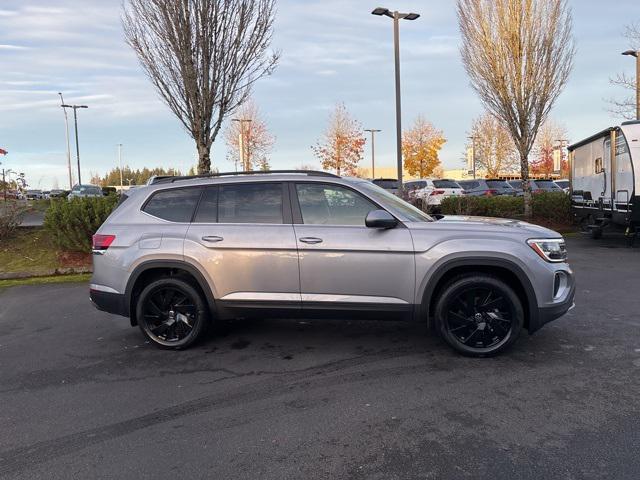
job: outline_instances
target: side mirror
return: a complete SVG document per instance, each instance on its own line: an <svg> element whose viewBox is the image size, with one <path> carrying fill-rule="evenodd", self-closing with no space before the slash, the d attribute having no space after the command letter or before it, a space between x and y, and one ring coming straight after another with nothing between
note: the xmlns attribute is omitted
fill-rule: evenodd
<svg viewBox="0 0 640 480"><path fill-rule="evenodd" d="M366 227L372 228L383 229L389 229L397 227L398 222L391 214L384 210L372 210L367 214L365 222Z"/></svg>

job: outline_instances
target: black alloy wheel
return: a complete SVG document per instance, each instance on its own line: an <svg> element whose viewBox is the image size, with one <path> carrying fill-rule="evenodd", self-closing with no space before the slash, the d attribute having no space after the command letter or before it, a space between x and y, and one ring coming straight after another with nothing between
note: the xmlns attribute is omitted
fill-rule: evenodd
<svg viewBox="0 0 640 480"><path fill-rule="evenodd" d="M138 298L137 307L137 318L141 329L147 338L159 347L181 349L193 344L202 334L207 324L207 310L206 305L200 294L193 286L181 279L175 278L162 278L151 283L143 290Z"/></svg>
<svg viewBox="0 0 640 480"><path fill-rule="evenodd" d="M503 351L516 341L524 322L524 315L521 301L513 290L500 279L487 275L474 275L456 278L445 287L436 305L435 315L440 327L441 334L450 345L461 353L471 356L488 356L497 354Z"/></svg>

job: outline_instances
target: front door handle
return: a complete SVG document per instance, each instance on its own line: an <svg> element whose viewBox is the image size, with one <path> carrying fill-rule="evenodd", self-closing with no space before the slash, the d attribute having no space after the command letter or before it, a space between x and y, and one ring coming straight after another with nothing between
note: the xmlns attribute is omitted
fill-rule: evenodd
<svg viewBox="0 0 640 480"><path fill-rule="evenodd" d="M223 237L219 236L205 236L201 237L201 239L206 242L218 242L223 241Z"/></svg>
<svg viewBox="0 0 640 480"><path fill-rule="evenodd" d="M301 242L309 244L317 244L322 243L323 240L321 238L313 237L303 237L299 239Z"/></svg>

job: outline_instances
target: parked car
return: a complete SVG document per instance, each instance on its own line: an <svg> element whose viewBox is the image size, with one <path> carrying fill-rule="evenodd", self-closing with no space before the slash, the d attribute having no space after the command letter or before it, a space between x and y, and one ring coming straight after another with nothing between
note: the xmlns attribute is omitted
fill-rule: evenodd
<svg viewBox="0 0 640 480"><path fill-rule="evenodd" d="M551 180L529 180L531 191L532 193L547 192L556 192L563 190ZM517 191L517 196L523 196L522 180L511 180L507 182Z"/></svg>
<svg viewBox="0 0 640 480"><path fill-rule="evenodd" d="M466 180L458 181L459 185L464 189L465 194L473 196L483 196L506 195L516 196L517 192L507 181L498 179L476 179L474 180Z"/></svg>
<svg viewBox="0 0 640 480"><path fill-rule="evenodd" d="M421 179L408 181L404 185L410 199L422 199L426 205L439 206L444 198L452 196L460 196L464 194L464 190L456 181L447 179Z"/></svg>
<svg viewBox="0 0 640 480"><path fill-rule="evenodd" d="M52 189L49 194L49 197L52 198L59 198L63 196L64 196L64 190L58 189Z"/></svg>
<svg viewBox="0 0 640 480"><path fill-rule="evenodd" d="M558 180L555 180L555 182L565 193L569 193L570 191L570 180L566 179L562 179Z"/></svg>
<svg viewBox="0 0 640 480"><path fill-rule="evenodd" d="M483 356L500 353L515 342L523 327L532 333L572 308L575 288L572 270L567 263L565 243L561 235L549 229L514 220L491 218L449 217L441 222L367 180L342 178L325 172L302 171L295 173L274 171L254 174L213 174L208 177L181 177L130 190L93 237L93 274L90 284L90 298L98 309L129 317L132 326L138 325L148 341L163 348L184 349L199 339L212 321L250 316L403 318L423 322L437 330L451 347L466 355Z"/></svg>
<svg viewBox="0 0 640 480"><path fill-rule="evenodd" d="M67 197L68 200L72 200L74 198L82 198L103 197L102 191L100 187L92 185L75 185Z"/></svg>
<svg viewBox="0 0 640 480"><path fill-rule="evenodd" d="M372 183L396 195L399 193L398 184L398 180L389 178L379 178L371 180Z"/></svg>
<svg viewBox="0 0 640 480"><path fill-rule="evenodd" d="M43 192L40 190L26 190L24 195L27 200L38 200L43 198Z"/></svg>

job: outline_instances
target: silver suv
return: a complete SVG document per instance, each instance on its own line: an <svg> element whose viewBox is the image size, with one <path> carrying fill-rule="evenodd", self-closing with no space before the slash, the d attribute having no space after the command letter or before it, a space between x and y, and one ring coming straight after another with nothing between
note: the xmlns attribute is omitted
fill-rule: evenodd
<svg viewBox="0 0 640 480"><path fill-rule="evenodd" d="M495 355L513 344L524 327L531 333L572 308L575 287L572 271L567 263L564 239L554 231L519 221L489 218L451 217L436 220L367 180L338 177L324 172L288 171L263 174L220 174L207 176L156 178L151 185L132 190L93 237L94 270L89 297L98 309L128 317L154 345L170 348L185 348L200 338L211 321L250 316L403 318L425 322L461 353L474 356Z"/></svg>

